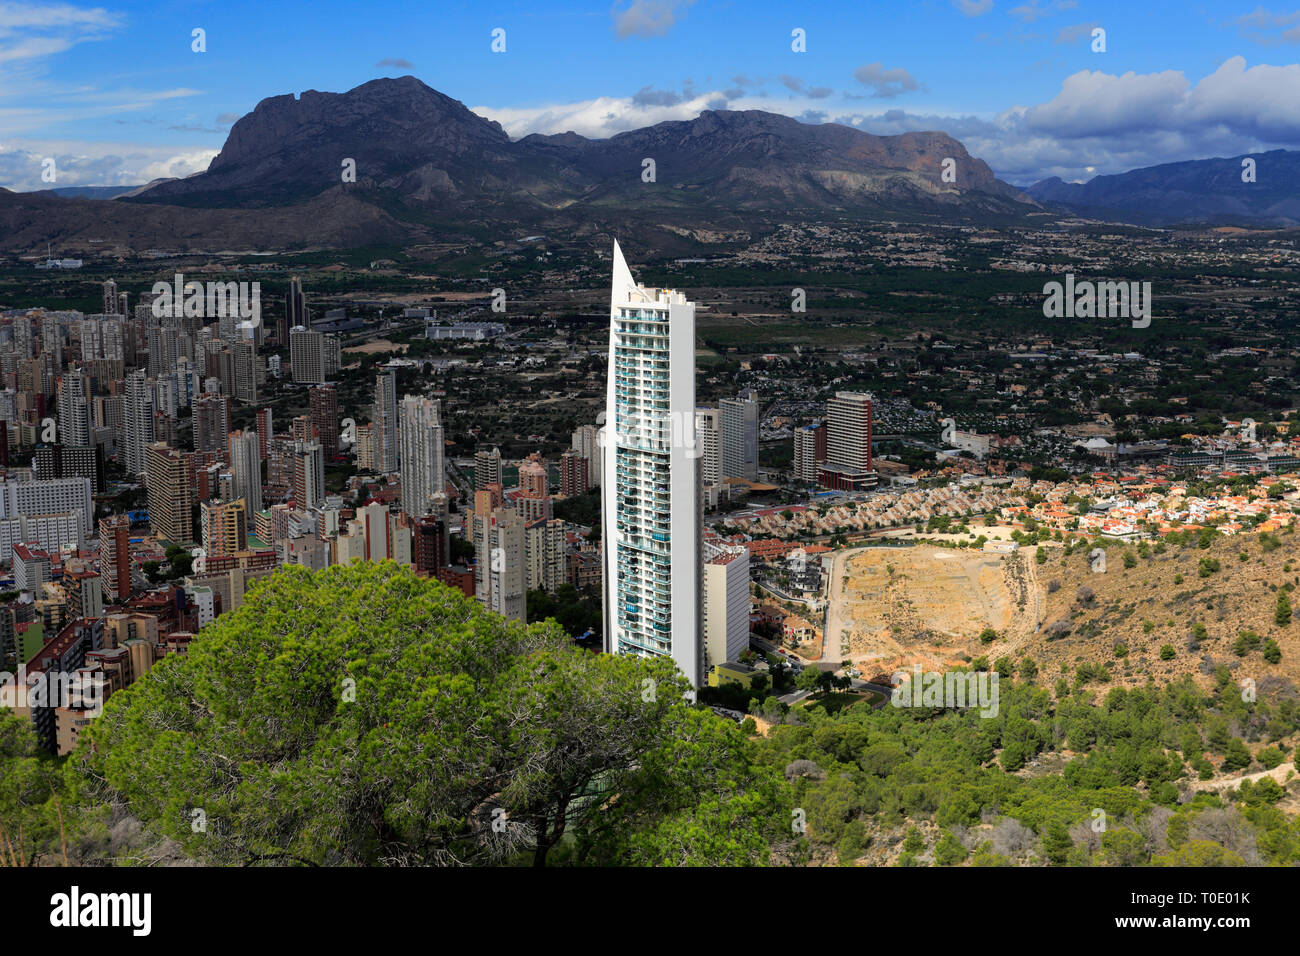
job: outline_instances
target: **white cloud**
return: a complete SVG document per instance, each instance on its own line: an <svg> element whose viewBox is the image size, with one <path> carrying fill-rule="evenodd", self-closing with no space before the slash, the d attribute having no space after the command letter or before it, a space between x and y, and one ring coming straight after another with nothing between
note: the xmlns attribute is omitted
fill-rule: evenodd
<svg viewBox="0 0 1300 956"><path fill-rule="evenodd" d="M130 185L141 184L157 178L187 176L205 169L219 151L207 148L145 147L133 144L31 140L0 142L0 185L18 191L93 185ZM52 156L56 161L57 181L52 184L41 181L42 159Z"/></svg>
<svg viewBox="0 0 1300 956"><path fill-rule="evenodd" d="M721 90L698 93L687 99L672 94L659 97L647 96L644 90L631 97L604 97L572 103L526 108L473 107L473 111L500 123L509 135L516 138L532 133L552 134L573 131L590 138L606 138L620 132L668 121L693 119L706 109L716 108L719 103L726 108L733 108L731 101ZM738 101L734 108L766 108L750 105L760 100L748 97Z"/></svg>
<svg viewBox="0 0 1300 956"><path fill-rule="evenodd" d="M871 95L876 98L893 98L904 93L918 90L922 87L907 70L901 67L885 69L880 61L858 67L853 74L858 81L873 91Z"/></svg>
<svg viewBox="0 0 1300 956"><path fill-rule="evenodd" d="M632 0L631 5L621 10L617 3L611 8L611 15L614 19L613 30L620 39L632 36L660 36L669 32L674 25L680 13L693 4L695 0Z"/></svg>
<svg viewBox="0 0 1300 956"><path fill-rule="evenodd" d="M969 17L973 17L982 15L990 11L993 7L993 0L953 0L953 5L965 15Z"/></svg>
<svg viewBox="0 0 1300 956"><path fill-rule="evenodd" d="M766 96L756 92L730 97L740 89L696 93L673 102L645 102L649 97L608 98L522 109L476 108L476 112L499 121L514 138L533 132L554 133L572 130L591 138L604 138L619 132L669 120L690 120L722 98L730 109L762 109L813 122L829 120L880 135L939 129L961 140L971 154L986 161L1001 179L1023 185L1054 175L1070 181L1089 178L1093 173L1112 174L1134 168L1199 158L1231 156L1273 148L1300 148L1300 65L1247 65L1243 57L1233 57L1195 84L1179 71L1113 74L1084 70L1065 78L1057 94L1042 104L1012 106L997 114L975 115L939 111L922 114L893 109L878 112L862 111L849 96L816 101L796 96ZM783 88L793 90L794 77L780 78Z"/></svg>
<svg viewBox="0 0 1300 956"><path fill-rule="evenodd" d="M1234 55L1198 83L1192 84L1180 70L1143 75L1130 72L1117 76L1096 71L1081 71L1066 78L1059 93L1051 101L1026 111L1025 124L1031 129L1066 138L1119 135L1161 130L1196 136L1217 128L1241 137L1264 137L1280 143L1300 144L1300 64L1277 66L1262 64L1247 68L1245 58Z"/></svg>
<svg viewBox="0 0 1300 956"><path fill-rule="evenodd" d="M124 19L120 14L111 13L101 8L82 8L67 4L44 4L13 2L0 2L0 64L29 60L37 60L63 52L80 43L102 39L123 25Z"/></svg>
<svg viewBox="0 0 1300 956"><path fill-rule="evenodd" d="M1242 36L1264 45L1273 45L1300 42L1300 10L1286 13L1275 13L1260 6L1252 12L1241 16L1234 21Z"/></svg>

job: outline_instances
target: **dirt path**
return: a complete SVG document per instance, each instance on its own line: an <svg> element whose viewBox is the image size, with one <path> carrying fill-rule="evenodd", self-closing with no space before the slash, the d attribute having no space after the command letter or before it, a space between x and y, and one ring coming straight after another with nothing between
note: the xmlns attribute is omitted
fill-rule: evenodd
<svg viewBox="0 0 1300 956"><path fill-rule="evenodd" d="M1289 764L1283 763L1271 770L1203 781L1194 781L1191 787L1197 791L1219 790L1229 788L1235 789L1245 780L1249 780L1254 783L1266 777L1270 777L1279 784L1284 784L1287 774L1293 770L1300 776L1300 764Z"/></svg>
<svg viewBox="0 0 1300 956"><path fill-rule="evenodd" d="M868 549L864 547L841 551L833 557L827 585L827 614L823 637L823 650L821 661L838 663L847 658L841 613L847 588L847 562L851 557Z"/></svg>

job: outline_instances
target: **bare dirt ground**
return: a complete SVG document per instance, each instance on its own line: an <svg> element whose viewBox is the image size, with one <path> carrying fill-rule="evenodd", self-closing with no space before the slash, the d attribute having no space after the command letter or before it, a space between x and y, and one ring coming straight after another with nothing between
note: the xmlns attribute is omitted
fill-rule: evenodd
<svg viewBox="0 0 1300 956"><path fill-rule="evenodd" d="M390 352L398 352L405 353L409 347L407 344L397 344L385 339L378 339L356 346L346 347L342 351L346 353L359 353L368 354Z"/></svg>
<svg viewBox="0 0 1300 956"><path fill-rule="evenodd" d="M995 554L920 545L911 548L859 548L834 561L830 583L831 600L826 653L835 656L836 644L848 651L847 657L872 669L910 668L914 664L941 669L982 653L978 635L988 626L997 631L1004 647L1013 646L1036 629L1041 599L1032 561L1022 554Z"/></svg>

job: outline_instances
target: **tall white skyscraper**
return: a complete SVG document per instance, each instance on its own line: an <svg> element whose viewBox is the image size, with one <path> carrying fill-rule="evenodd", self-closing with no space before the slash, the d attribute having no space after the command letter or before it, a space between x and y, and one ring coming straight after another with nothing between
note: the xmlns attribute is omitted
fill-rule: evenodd
<svg viewBox="0 0 1300 956"><path fill-rule="evenodd" d="M873 437L873 400L871 394L852 392L837 392L827 403L827 461L822 470L826 486L840 490L859 490L872 487L878 482L873 467L872 441Z"/></svg>
<svg viewBox="0 0 1300 956"><path fill-rule="evenodd" d="M702 485L707 487L719 484L722 478L720 452L720 409L709 407L701 407L696 410L696 438L700 451L700 468Z"/></svg>
<svg viewBox="0 0 1300 956"><path fill-rule="evenodd" d="M374 417L375 431L376 460L375 465L378 472L385 474L396 472L398 468L397 403L396 395L395 373L391 370L377 376L376 383Z"/></svg>
<svg viewBox="0 0 1300 956"><path fill-rule="evenodd" d="M444 428L440 421L440 404L437 400L409 395L403 398L399 412L400 432L401 508L407 515L418 517L435 512L435 495L444 493L446 489Z"/></svg>
<svg viewBox="0 0 1300 956"><path fill-rule="evenodd" d="M320 443L314 440L309 442L299 441L294 442L292 454L292 493L294 501L302 508L307 509L315 508L321 505L325 497L323 452Z"/></svg>
<svg viewBox="0 0 1300 956"><path fill-rule="evenodd" d="M695 416L694 305L677 291L639 286L633 278L618 245L614 243L611 306L611 330L604 438L603 533L605 561L604 585L605 641L607 652L671 657L695 688L704 680L701 630L699 450L694 437Z"/></svg>
<svg viewBox="0 0 1300 956"><path fill-rule="evenodd" d="M241 430L229 434L229 454L234 477L235 497L245 500L245 512L251 525L254 516L263 509L260 448L258 432L250 430Z"/></svg>
<svg viewBox="0 0 1300 956"><path fill-rule="evenodd" d="M154 398L144 370L138 369L131 372L126 378L123 408L124 418L124 446L123 465L128 473L139 474L145 472L148 448L155 440L154 415Z"/></svg>
<svg viewBox="0 0 1300 956"><path fill-rule="evenodd" d="M744 478L755 482L758 477L758 453L759 403L746 395L734 399L721 399L720 404L721 435L720 448L722 477Z"/></svg>
<svg viewBox="0 0 1300 956"><path fill-rule="evenodd" d="M471 533L476 555L476 596L486 609L520 622L526 621L525 521L517 512L508 508L500 508L484 513L475 513L471 520Z"/></svg>
<svg viewBox="0 0 1300 956"><path fill-rule="evenodd" d="M598 428L594 425L581 425L572 434L572 447L580 453L588 462L588 475L590 486L595 487L602 485L603 469L603 456L598 439Z"/></svg>
<svg viewBox="0 0 1300 956"><path fill-rule="evenodd" d="M119 305L118 287L114 279L107 279L102 286L102 306L104 314L117 314Z"/></svg>
<svg viewBox="0 0 1300 956"><path fill-rule="evenodd" d="M79 368L71 368L63 376L59 386L58 405L58 443L68 446L89 446L91 442L91 429L90 410L86 387L86 380Z"/></svg>

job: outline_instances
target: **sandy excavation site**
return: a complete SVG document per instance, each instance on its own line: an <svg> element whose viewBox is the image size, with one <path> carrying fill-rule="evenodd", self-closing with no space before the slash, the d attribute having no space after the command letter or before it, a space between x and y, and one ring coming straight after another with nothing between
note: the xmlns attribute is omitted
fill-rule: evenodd
<svg viewBox="0 0 1300 956"><path fill-rule="evenodd" d="M928 669L941 669L982 653L979 634L990 626L1013 647L1035 630L1043 603L1031 558L1026 555L971 552L922 545L904 548L868 548L849 553L836 562L831 582L830 639L838 629L842 653L872 672L909 669L917 663Z"/></svg>

